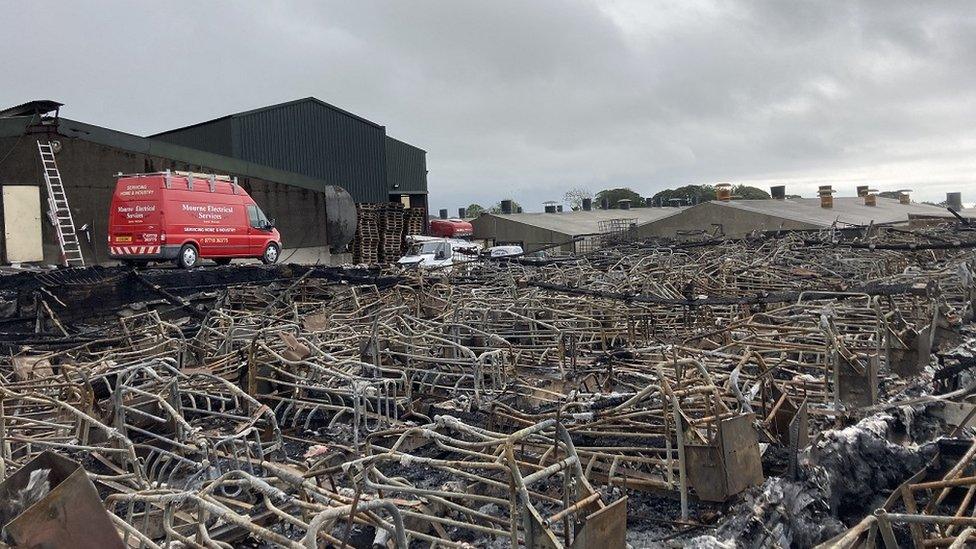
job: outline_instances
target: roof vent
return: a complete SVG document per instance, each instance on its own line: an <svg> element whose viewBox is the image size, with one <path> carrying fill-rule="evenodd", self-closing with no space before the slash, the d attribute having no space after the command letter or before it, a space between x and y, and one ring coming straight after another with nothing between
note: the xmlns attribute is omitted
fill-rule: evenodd
<svg viewBox="0 0 976 549"><path fill-rule="evenodd" d="M631 201L628 199L621 199L617 201L618 208L622 210L629 210L631 207Z"/></svg>
<svg viewBox="0 0 976 549"><path fill-rule="evenodd" d="M873 189L867 189L863 197L865 206L873 207L877 205L877 190Z"/></svg>
<svg viewBox="0 0 976 549"><path fill-rule="evenodd" d="M513 210L513 201L510 199L501 200L501 214L511 214Z"/></svg>
<svg viewBox="0 0 976 549"><path fill-rule="evenodd" d="M773 199L781 200L785 200L786 188L783 184L779 186L774 186L770 187L770 194Z"/></svg>
<svg viewBox="0 0 976 549"><path fill-rule="evenodd" d="M440 209L439 212L439 218L443 220L444 220L448 219L448 210L446 209Z"/></svg>
<svg viewBox="0 0 976 549"><path fill-rule="evenodd" d="M903 189L898 191L899 200L900 204L905 205L910 205L911 201L910 197L911 189Z"/></svg>
<svg viewBox="0 0 976 549"><path fill-rule="evenodd" d="M466 208L462 207L458 207L458 216L461 220L467 217L466 212L467 214Z"/></svg>
<svg viewBox="0 0 976 549"><path fill-rule="evenodd" d="M831 185L821 185L818 190L818 194L820 198L820 204L822 208L832 208L833 204L833 198L832 196L835 191L833 190Z"/></svg>
<svg viewBox="0 0 976 549"><path fill-rule="evenodd" d="M556 203L552 201L546 201L548 202L544 202L544 212L547 213L555 213L557 212Z"/></svg>
<svg viewBox="0 0 976 549"><path fill-rule="evenodd" d="M865 185L861 186L857 186L856 188L856 192L858 197L863 197L867 195L869 188L869 186Z"/></svg>
<svg viewBox="0 0 976 549"><path fill-rule="evenodd" d="M591 211L592 209L592 199L587 197L582 199L581 208L584 211Z"/></svg>
<svg viewBox="0 0 976 549"><path fill-rule="evenodd" d="M716 196L719 201L730 201L732 198L732 185L728 183L720 183L715 185Z"/></svg>
<svg viewBox="0 0 976 549"><path fill-rule="evenodd" d="M962 203L961 192L950 192L946 194L946 202L947 206L957 211L962 210Z"/></svg>

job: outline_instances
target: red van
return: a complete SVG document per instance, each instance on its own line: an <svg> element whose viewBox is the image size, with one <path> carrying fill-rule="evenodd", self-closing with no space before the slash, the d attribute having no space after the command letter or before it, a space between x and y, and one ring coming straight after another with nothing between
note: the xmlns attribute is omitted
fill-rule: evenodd
<svg viewBox="0 0 976 549"><path fill-rule="evenodd" d="M144 265L152 261L174 260L180 267L189 268L198 265L201 258L213 259L219 264L227 264L234 258L259 258L266 264L275 263L280 256L281 240L279 233L250 196L231 177L175 172L126 175L119 174L111 205L108 234L109 256L130 265Z"/></svg>

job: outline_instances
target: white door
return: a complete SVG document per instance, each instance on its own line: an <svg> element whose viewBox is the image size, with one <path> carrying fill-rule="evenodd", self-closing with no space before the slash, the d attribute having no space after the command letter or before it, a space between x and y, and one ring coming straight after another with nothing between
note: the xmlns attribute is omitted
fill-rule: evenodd
<svg viewBox="0 0 976 549"><path fill-rule="evenodd" d="M11 263L36 262L43 260L43 252L40 197L40 187L25 185L4 185L2 190L6 260Z"/></svg>

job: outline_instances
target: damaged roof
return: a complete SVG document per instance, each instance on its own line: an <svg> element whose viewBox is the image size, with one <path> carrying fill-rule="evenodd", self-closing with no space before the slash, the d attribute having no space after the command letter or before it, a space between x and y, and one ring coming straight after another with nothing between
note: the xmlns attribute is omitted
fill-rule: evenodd
<svg viewBox="0 0 976 549"><path fill-rule="evenodd" d="M485 214L471 221L476 225L480 220L494 218L540 228L571 236L587 235L600 233L599 222L615 219L636 219L638 226L672 216L682 211L686 207L663 207L659 208L635 208L628 210L612 209L606 210L577 211L546 213Z"/></svg>
<svg viewBox="0 0 976 549"><path fill-rule="evenodd" d="M822 208L820 198L805 198L778 200L771 199L753 200L711 201L710 204L762 214L820 226L829 226L835 222L851 225L887 224L907 222L910 215L916 216L929 215L942 215L947 213L944 208L920 203L902 204L896 199L877 197L877 206L865 206L862 197L834 197L832 208Z"/></svg>
<svg viewBox="0 0 976 549"><path fill-rule="evenodd" d="M15 106L0 110L0 118L5 118L22 116L41 115L57 110L64 104L51 100L33 100Z"/></svg>

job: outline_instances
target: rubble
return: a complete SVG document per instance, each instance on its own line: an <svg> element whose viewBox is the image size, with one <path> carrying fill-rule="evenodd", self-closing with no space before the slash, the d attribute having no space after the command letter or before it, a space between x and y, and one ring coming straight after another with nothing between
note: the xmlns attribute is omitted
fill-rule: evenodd
<svg viewBox="0 0 976 549"><path fill-rule="evenodd" d="M574 257L484 259L432 272L284 266L137 272L103 267L0 277L3 323L0 333L0 461L6 479L48 453L78 462L97 490L106 514L125 545L146 547L600 547L691 546L805 547L825 542L840 547L893 543L947 544L973 535L973 392L975 233L947 226L908 231L878 227L684 243L623 242Z"/></svg>

